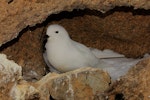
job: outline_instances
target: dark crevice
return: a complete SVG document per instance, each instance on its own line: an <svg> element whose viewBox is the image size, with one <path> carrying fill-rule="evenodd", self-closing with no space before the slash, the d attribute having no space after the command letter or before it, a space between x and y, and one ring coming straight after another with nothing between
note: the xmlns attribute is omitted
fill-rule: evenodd
<svg viewBox="0 0 150 100"><path fill-rule="evenodd" d="M18 36L17 37L10 41L9 41L1 46L0 48L0 52L4 50L6 48L18 42L20 37L24 34L23 33L27 32L28 28L28 27L24 29L18 34Z"/></svg>
<svg viewBox="0 0 150 100"><path fill-rule="evenodd" d="M117 94L116 93L115 100L124 100L124 95L121 93Z"/></svg>
<svg viewBox="0 0 150 100"><path fill-rule="evenodd" d="M49 100L55 100L50 94Z"/></svg>
<svg viewBox="0 0 150 100"><path fill-rule="evenodd" d="M150 10L138 9L135 10L133 7L126 7L122 6L124 7L115 7L114 9L110 10L109 11L105 13L101 13L100 11L87 9L82 10L78 10L76 9L71 12L65 11L61 12L58 14L53 14L48 17L48 18L41 24L46 25L50 22L53 21L58 21L65 18L67 19L71 19L75 17L81 17L85 15L91 15L98 16L102 18L104 18L114 13L115 12L130 12L134 15L150 15Z"/></svg>

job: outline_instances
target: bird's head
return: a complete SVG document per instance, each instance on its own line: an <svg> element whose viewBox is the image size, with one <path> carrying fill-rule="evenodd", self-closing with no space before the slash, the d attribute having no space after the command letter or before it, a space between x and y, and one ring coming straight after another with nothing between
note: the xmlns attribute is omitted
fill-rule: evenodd
<svg viewBox="0 0 150 100"><path fill-rule="evenodd" d="M65 29L65 28L59 25L55 24L48 26L46 34L48 37L48 41L49 39L52 40L54 39L55 40L64 40L69 39L69 37L68 33Z"/></svg>

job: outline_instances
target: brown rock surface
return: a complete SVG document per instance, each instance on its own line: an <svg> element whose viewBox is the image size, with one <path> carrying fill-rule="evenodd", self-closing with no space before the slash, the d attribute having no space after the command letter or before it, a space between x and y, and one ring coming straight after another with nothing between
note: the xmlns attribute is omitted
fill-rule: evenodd
<svg viewBox="0 0 150 100"><path fill-rule="evenodd" d="M115 83L114 82L113 90L109 93L111 93L111 98L115 98L116 95L116 99L118 94L118 98L120 96L122 97L119 99L124 98L126 100L149 100L150 98L150 90L149 92L150 86L150 76L149 78L150 74L149 72L150 68L150 58L146 59L140 62L129 71L126 76L122 77L120 80Z"/></svg>
<svg viewBox="0 0 150 100"><path fill-rule="evenodd" d="M0 21L0 45L1 45L15 38L21 30L25 28L29 25L29 26L33 26L37 24L37 23L41 23L43 21L51 14L58 13L62 11L70 11L74 9L82 9L86 8L93 9L105 12L111 9L116 6L132 6L135 8L139 8L150 9L150 1L148 0L106 0L68 0L70 1L62 0L44 0L46 1L40 0L14 0L10 2L9 1L1 0L0 3L0 10L1 14Z"/></svg>
<svg viewBox="0 0 150 100"><path fill-rule="evenodd" d="M29 80L31 80L30 81L34 79L38 80L45 75L46 71L45 70L45 66L46 66L43 59L42 53L42 49L43 41L42 43L43 38L42 36L43 28L31 28L33 29L24 30L23 34L19 34L21 35L10 44L1 51L7 55L8 55L8 59L12 59L13 60L18 64L21 66L22 66L23 74L24 79Z"/></svg>

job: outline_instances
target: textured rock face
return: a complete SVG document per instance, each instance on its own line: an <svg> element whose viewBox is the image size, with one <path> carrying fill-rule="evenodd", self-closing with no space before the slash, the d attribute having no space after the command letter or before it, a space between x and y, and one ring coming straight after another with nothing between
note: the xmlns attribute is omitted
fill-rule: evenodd
<svg viewBox="0 0 150 100"><path fill-rule="evenodd" d="M64 100L93 100L98 94L96 93L100 93L102 95L106 89L108 89L110 82L110 78L108 74L98 69L90 68L84 68L63 74L58 75L54 75L51 77L50 78L50 74L44 77L43 78L43 79L36 83L40 85L38 88L38 89L43 91L41 91L42 95L42 99L44 99L46 94L48 95L57 100L63 99ZM50 88L48 91L47 87L51 87ZM46 93L50 93L51 94L48 94ZM46 84L47 83L49 84Z"/></svg>
<svg viewBox="0 0 150 100"><path fill-rule="evenodd" d="M43 28L37 28L35 29L25 30L25 33L20 35L15 41L12 41L12 45L9 46L2 51L4 53L7 55L8 55L8 59L12 59L13 60L22 67L23 75L24 79L30 81L28 80L33 81L31 80L36 79L38 80L45 75L45 64L43 60L42 51L42 43L43 43L41 39L43 38L42 35Z"/></svg>
<svg viewBox="0 0 150 100"><path fill-rule="evenodd" d="M140 62L135 66L131 69L130 70L127 75L123 77L118 81L117 81L113 87L113 91L110 93L113 94L109 97L115 98L113 97L118 95L116 94L122 95L121 98L124 98L126 100L149 100L150 98L150 93L149 88L150 90L150 76L149 78L150 74L149 72L150 68L150 58L149 58L145 60Z"/></svg>
<svg viewBox="0 0 150 100"><path fill-rule="evenodd" d="M86 8L93 9L105 12L112 8L116 6L132 6L135 8L140 8L149 9L150 7L150 1L148 0L120 0L122 1L118 0L68 0L70 1L62 0L20 0L14 0L9 3L8 1L4 0L2 1L0 1L0 6L1 6L0 10L1 14L0 21L0 37L0 45L1 45L11 40L16 37L21 30L28 26L28 25L33 26L38 23L40 23L45 20L48 16L48 15L56 13L63 11L70 11L74 9L82 9Z"/></svg>

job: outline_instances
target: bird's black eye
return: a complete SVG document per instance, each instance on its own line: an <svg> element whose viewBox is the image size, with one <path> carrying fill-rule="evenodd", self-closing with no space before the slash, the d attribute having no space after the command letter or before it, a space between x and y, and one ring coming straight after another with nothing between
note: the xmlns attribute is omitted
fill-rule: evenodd
<svg viewBox="0 0 150 100"><path fill-rule="evenodd" d="M54 32L58 34L59 32L60 31L56 31Z"/></svg>

